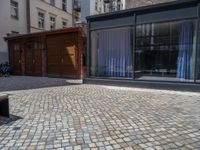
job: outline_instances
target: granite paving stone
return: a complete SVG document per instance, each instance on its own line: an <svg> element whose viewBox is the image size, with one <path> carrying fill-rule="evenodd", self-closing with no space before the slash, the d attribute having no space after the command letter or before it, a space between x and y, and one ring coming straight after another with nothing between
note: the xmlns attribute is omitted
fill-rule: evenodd
<svg viewBox="0 0 200 150"><path fill-rule="evenodd" d="M11 149L15 150L22 149L41 149L90 150L110 150L114 149L131 150L143 150L188 149L200 149L200 93L145 89L106 86L92 85L70 85L66 86L50 87L45 88L3 92L9 94L10 104L10 119L0 117L0 149Z"/></svg>

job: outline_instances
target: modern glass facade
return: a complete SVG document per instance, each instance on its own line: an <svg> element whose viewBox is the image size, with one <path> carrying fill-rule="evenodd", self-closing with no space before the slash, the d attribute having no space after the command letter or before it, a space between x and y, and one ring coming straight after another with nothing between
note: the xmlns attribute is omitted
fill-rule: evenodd
<svg viewBox="0 0 200 150"><path fill-rule="evenodd" d="M162 17L159 12L147 13L140 15L132 15L132 19L128 16L124 17L124 27L123 24L123 18L112 19L112 17L108 16L109 19L101 19L91 24L91 28L89 31L90 35L89 62L90 65L89 70L89 76L97 78L117 78L141 81L154 81L177 82L196 83L200 83L200 37L199 19L197 11L199 6L186 8L185 5L183 9L168 10L161 12ZM182 15L190 10L191 14ZM152 17L152 23L149 17Z"/></svg>
<svg viewBox="0 0 200 150"><path fill-rule="evenodd" d="M91 34L92 43L91 47L92 51L91 56L91 76L106 77L116 77L131 78L133 77L132 64L133 64L132 59L132 44L131 31L132 30L129 26L125 28L121 28L104 30L94 31Z"/></svg>
<svg viewBox="0 0 200 150"><path fill-rule="evenodd" d="M141 80L153 80L176 81L180 81L193 82L195 75L195 63L196 41L196 20L182 20L184 21L179 21L159 23L153 23L147 24L137 25L136 30L136 38L135 61L135 78Z"/></svg>

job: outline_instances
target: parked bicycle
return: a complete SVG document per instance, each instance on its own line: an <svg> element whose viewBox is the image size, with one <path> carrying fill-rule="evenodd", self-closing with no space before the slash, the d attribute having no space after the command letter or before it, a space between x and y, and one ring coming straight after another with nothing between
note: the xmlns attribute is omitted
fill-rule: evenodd
<svg viewBox="0 0 200 150"><path fill-rule="evenodd" d="M4 77L10 76L11 72L11 68L8 62L0 64L0 76L6 76Z"/></svg>

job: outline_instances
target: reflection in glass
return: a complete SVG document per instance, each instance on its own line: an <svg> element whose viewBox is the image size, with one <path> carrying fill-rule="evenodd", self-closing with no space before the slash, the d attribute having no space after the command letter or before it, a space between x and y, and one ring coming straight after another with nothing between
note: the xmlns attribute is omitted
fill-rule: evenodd
<svg viewBox="0 0 200 150"><path fill-rule="evenodd" d="M163 23L157 23L138 25L136 28L136 40L135 63L135 78L143 80L152 80L175 81L194 81L195 63L195 33L196 25L195 27L196 22L192 20L187 21L182 21Z"/></svg>

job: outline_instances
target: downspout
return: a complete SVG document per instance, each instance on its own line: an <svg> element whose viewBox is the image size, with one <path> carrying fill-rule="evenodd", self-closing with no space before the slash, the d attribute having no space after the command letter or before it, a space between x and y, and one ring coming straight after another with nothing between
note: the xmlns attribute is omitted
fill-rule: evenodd
<svg viewBox="0 0 200 150"><path fill-rule="evenodd" d="M72 27L76 26L75 25L74 19L75 15L74 17L75 14L74 9L74 2L75 4L74 0L72 0Z"/></svg>
<svg viewBox="0 0 200 150"><path fill-rule="evenodd" d="M27 19L27 33L30 33L30 0L26 0L27 3L26 4Z"/></svg>

